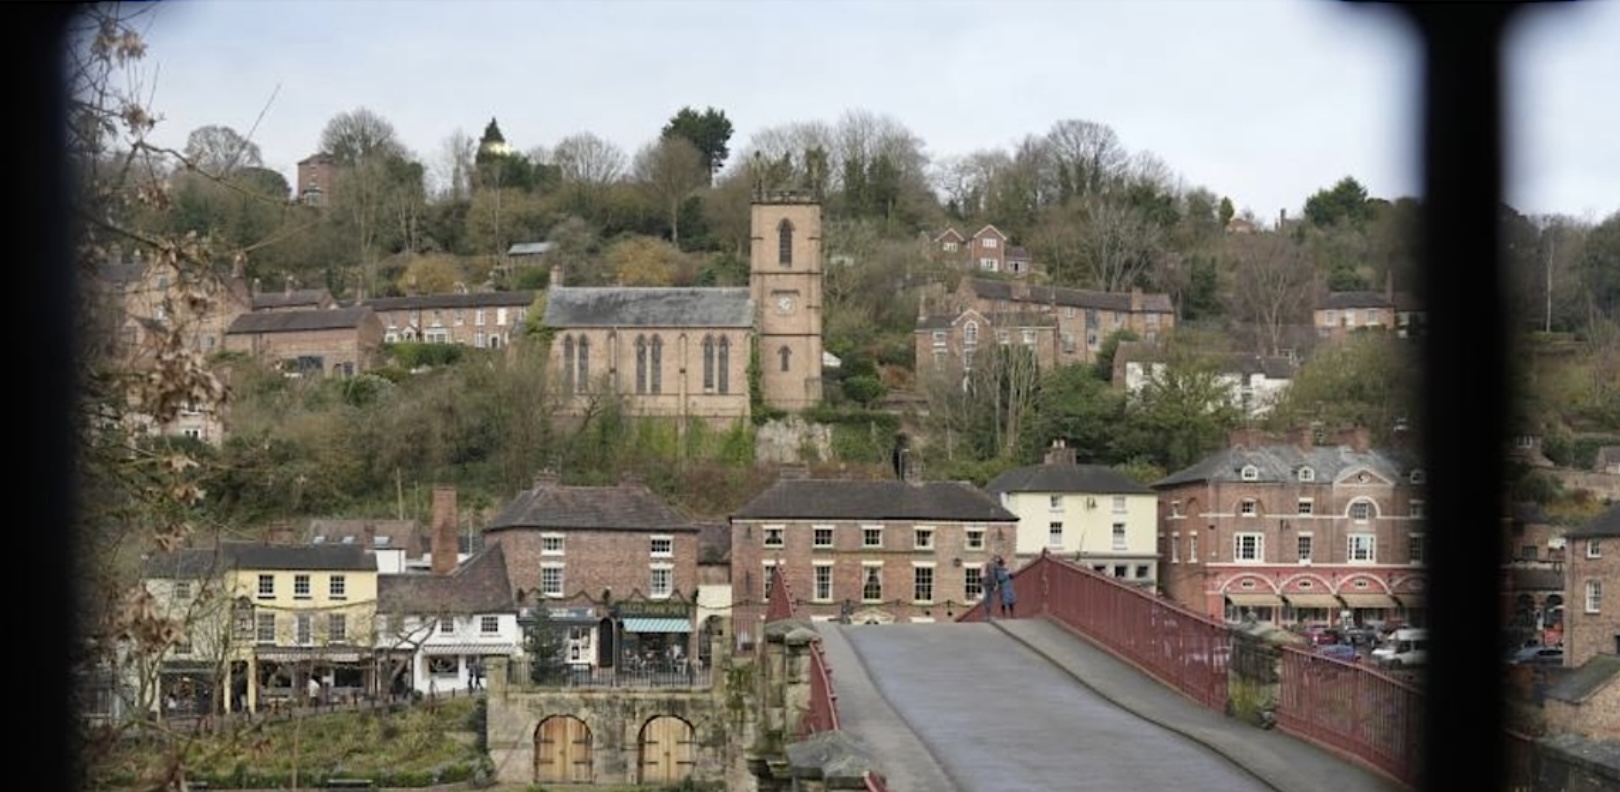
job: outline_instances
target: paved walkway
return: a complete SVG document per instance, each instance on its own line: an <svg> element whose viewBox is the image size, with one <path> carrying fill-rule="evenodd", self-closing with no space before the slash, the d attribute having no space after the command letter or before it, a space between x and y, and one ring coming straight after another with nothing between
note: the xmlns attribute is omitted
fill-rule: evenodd
<svg viewBox="0 0 1620 792"><path fill-rule="evenodd" d="M1005 792L1009 790L1087 790L1162 789L1387 792L1398 788L1371 773L1284 734L1257 729L1204 709L1047 620L1032 619L991 623L854 626L820 624L844 728L871 747L895 792Z"/></svg>

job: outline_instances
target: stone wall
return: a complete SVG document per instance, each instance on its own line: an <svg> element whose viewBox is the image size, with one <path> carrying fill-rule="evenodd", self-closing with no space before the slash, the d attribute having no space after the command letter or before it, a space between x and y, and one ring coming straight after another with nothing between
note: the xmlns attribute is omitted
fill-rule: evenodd
<svg viewBox="0 0 1620 792"><path fill-rule="evenodd" d="M782 420L770 421L758 427L756 434L756 462L763 464L805 464L833 459L833 426L809 423L796 416Z"/></svg>
<svg viewBox="0 0 1620 792"><path fill-rule="evenodd" d="M1598 792L1620 788L1620 746L1613 742L1599 743L1568 735L1541 740L1537 745L1533 789L1551 792Z"/></svg>

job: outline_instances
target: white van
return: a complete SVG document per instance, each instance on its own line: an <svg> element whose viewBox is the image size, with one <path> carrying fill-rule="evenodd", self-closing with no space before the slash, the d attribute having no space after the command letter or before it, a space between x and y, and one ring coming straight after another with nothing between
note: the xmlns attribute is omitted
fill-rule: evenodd
<svg viewBox="0 0 1620 792"><path fill-rule="evenodd" d="M1427 637L1426 630L1421 628L1404 628L1395 630L1387 642L1373 650L1372 659L1377 663L1393 668L1400 668L1404 666L1422 666L1426 660Z"/></svg>

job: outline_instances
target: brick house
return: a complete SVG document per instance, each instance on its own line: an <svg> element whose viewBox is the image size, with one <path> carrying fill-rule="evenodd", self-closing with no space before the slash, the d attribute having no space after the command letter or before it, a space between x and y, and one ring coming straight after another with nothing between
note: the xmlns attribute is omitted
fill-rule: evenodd
<svg viewBox="0 0 1620 792"><path fill-rule="evenodd" d="M338 308L338 302L327 289L292 289L290 283L288 288L278 292L262 292L254 294L252 298L252 310L256 312L325 309Z"/></svg>
<svg viewBox="0 0 1620 792"><path fill-rule="evenodd" d="M765 404L780 410L801 410L821 403L823 371L821 205L808 195L784 192L755 194L750 220L754 231L749 288L567 288L561 268L553 267L543 324L553 336L549 356L571 398L560 407L564 413L584 414L602 393L622 398L631 413L733 422L750 416L749 361L757 347L760 394Z"/></svg>
<svg viewBox="0 0 1620 792"><path fill-rule="evenodd" d="M1511 504L1503 521L1502 540L1503 577L1501 587L1509 646L1519 646L1528 641L1556 644L1562 641L1564 605L1564 568L1566 556L1565 528L1555 524L1539 505L1532 503Z"/></svg>
<svg viewBox="0 0 1620 792"><path fill-rule="evenodd" d="M1311 431L1297 432L1286 440L1248 431L1233 432L1229 447L1151 485L1159 494L1161 586L1169 597L1211 617L1237 620L1251 611L1258 620L1271 623L1343 622L1347 613L1356 623L1396 620L1417 625L1424 623L1423 514L1424 475L1414 456L1403 451L1370 449L1366 430L1343 432L1335 445L1318 445Z"/></svg>
<svg viewBox="0 0 1620 792"><path fill-rule="evenodd" d="M325 205L329 200L342 167L333 155L325 152L320 152L297 162L297 200L301 203L316 206Z"/></svg>
<svg viewBox="0 0 1620 792"><path fill-rule="evenodd" d="M381 667L391 670L387 677L391 692L439 693L468 689L484 658L495 656L513 657L523 653L523 639L502 548L497 545L485 550L449 570L381 574L378 578L378 653ZM454 559L454 535L439 538L452 544L444 551Z"/></svg>
<svg viewBox="0 0 1620 792"><path fill-rule="evenodd" d="M382 322L385 342L416 342L456 344L478 348L501 348L521 336L530 306L534 303L536 295L534 291L474 292L369 299L361 303L376 312Z"/></svg>
<svg viewBox="0 0 1620 792"><path fill-rule="evenodd" d="M834 619L846 612L856 622L930 621L951 619L980 599L983 569L994 554L1013 555L1019 519L984 492L965 482L868 481L808 479L799 471L790 471L731 516L732 591L738 604L763 602L770 574L786 574L790 589L806 599L802 609L816 620Z"/></svg>
<svg viewBox="0 0 1620 792"><path fill-rule="evenodd" d="M1036 350L1036 359L1058 365L1092 362L1109 333L1128 328L1150 343L1174 328L1176 314L1167 294L1113 293L1031 284L1021 280L997 280L963 277L954 293L932 295L921 300L915 340L918 377L934 374L957 375L965 364L970 366L972 355L992 341L1027 344Z"/></svg>
<svg viewBox="0 0 1620 792"><path fill-rule="evenodd" d="M1401 338L1416 337L1422 334L1425 315L1417 299L1412 294L1394 291L1393 280L1387 280L1384 292L1365 291L1329 292L1319 301L1313 313L1313 323L1320 337L1340 341L1356 330L1365 329L1394 332Z"/></svg>
<svg viewBox="0 0 1620 792"><path fill-rule="evenodd" d="M568 648L571 663L612 666L616 647L624 634L653 634L686 644L690 638L699 586L699 526L631 476L613 486L563 486L549 470L536 477L533 488L520 494L483 529L485 547L501 547L518 605L551 608L554 621L569 629Z"/></svg>
<svg viewBox="0 0 1620 792"><path fill-rule="evenodd" d="M371 309L363 306L336 309L271 311L243 314L234 320L225 336L226 348L273 361L289 373L352 376L378 365L383 337L382 323Z"/></svg>
<svg viewBox="0 0 1620 792"><path fill-rule="evenodd" d="M1155 590L1158 567L1157 518L1157 492L1106 466L1077 464L1075 450L1058 440L1047 451L1044 463L1006 471L987 483L986 490L1019 519L1015 553L1020 560L1029 560L1048 552L1072 558L1096 571Z"/></svg>
<svg viewBox="0 0 1620 792"><path fill-rule="evenodd" d="M1616 592L1620 590L1620 504L1615 504L1589 523L1568 531L1565 535L1568 545L1565 575L1566 599L1564 641L1566 666L1578 667L1597 654L1620 654L1620 609L1616 603Z"/></svg>

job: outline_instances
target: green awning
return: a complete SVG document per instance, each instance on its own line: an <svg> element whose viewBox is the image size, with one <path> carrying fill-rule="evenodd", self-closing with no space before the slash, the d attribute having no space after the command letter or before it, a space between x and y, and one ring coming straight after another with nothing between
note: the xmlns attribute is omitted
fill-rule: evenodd
<svg viewBox="0 0 1620 792"><path fill-rule="evenodd" d="M631 617L622 619L623 628L625 632L658 634L671 633L690 633L692 629L690 621L686 619L674 618L661 618Z"/></svg>

